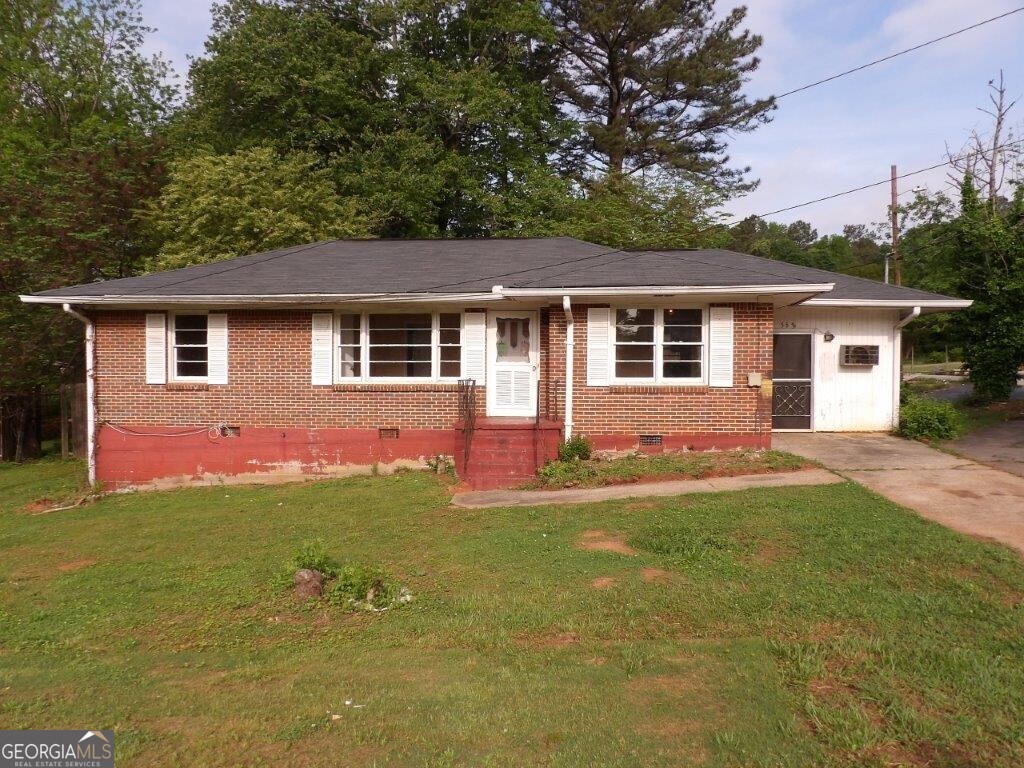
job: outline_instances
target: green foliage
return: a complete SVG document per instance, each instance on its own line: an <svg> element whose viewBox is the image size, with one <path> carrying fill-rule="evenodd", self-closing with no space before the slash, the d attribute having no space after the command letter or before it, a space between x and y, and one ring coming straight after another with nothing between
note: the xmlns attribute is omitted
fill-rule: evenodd
<svg viewBox="0 0 1024 768"><path fill-rule="evenodd" d="M901 393L901 403L898 433L902 436L911 439L930 441L948 440L956 438L963 430L963 419L952 403L914 394L905 389Z"/></svg>
<svg viewBox="0 0 1024 768"><path fill-rule="evenodd" d="M286 567L290 584L292 574L297 570L306 569L318 571L327 579L334 578L338 574L340 566L331 556L327 554L326 546L323 540L318 538L305 541L300 546Z"/></svg>
<svg viewBox="0 0 1024 768"><path fill-rule="evenodd" d="M330 604L352 610L385 610L406 601L408 593L383 568L358 565L345 565L338 571L336 580L331 583L325 593Z"/></svg>
<svg viewBox="0 0 1024 768"><path fill-rule="evenodd" d="M1024 185L1018 185L1012 204L1002 207L997 200L980 200L972 178L967 174L961 187L961 214L954 227L957 248L953 265L961 293L975 302L969 309L960 313L956 320L965 342L965 361L977 396L984 400L1007 400L1017 383L1017 373L1024 360L1024 270Z"/></svg>
<svg viewBox="0 0 1024 768"><path fill-rule="evenodd" d="M147 59L141 52L145 34L136 0L14 0L0 4L0 362L0 393L13 394L5 404L6 414L22 424L15 439L18 447L35 443L25 435L29 422L22 419L34 391L55 390L59 383L83 379L82 325L68 316L20 303L18 295L66 285L122 276L133 273L148 245L132 212L143 201L155 195L162 178L160 124L172 103L173 91L163 83L168 69L160 59Z"/></svg>
<svg viewBox="0 0 1024 768"><path fill-rule="evenodd" d="M558 449L559 461L566 462L584 460L590 459L592 452L592 446L589 440L585 436L577 434L572 436L569 440L560 444Z"/></svg>
<svg viewBox="0 0 1024 768"><path fill-rule="evenodd" d="M225 155L203 153L170 162L168 180L159 197L143 215L160 249L150 264L152 269L172 269L276 248L338 238L367 236L370 222L357 211L356 201L338 197L327 171L316 168L314 156L296 151L280 158L270 147L260 146Z"/></svg>
<svg viewBox="0 0 1024 768"><path fill-rule="evenodd" d="M705 451L671 452L648 455L639 453L612 459L595 459L566 458L550 462L539 470L536 486L551 488L584 486L592 487L661 479L697 479L705 477L792 471L809 465L804 459L781 451L760 451L738 450L734 451Z"/></svg>
<svg viewBox="0 0 1024 768"><path fill-rule="evenodd" d="M728 169L725 151L727 135L748 131L765 122L773 101L747 98L742 91L747 78L760 64L755 55L762 38L742 29L746 8L736 8L717 19L713 0L658 0L642 3L626 0L599 3L586 0L552 0L545 4L564 54L555 84L568 112L581 123L586 135L582 145L589 159L605 168L612 176L651 169L722 189L743 187L743 170Z"/></svg>

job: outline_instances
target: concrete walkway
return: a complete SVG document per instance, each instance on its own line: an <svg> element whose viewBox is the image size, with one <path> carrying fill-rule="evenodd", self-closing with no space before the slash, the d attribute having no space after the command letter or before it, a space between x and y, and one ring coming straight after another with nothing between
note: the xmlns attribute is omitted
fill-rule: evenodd
<svg viewBox="0 0 1024 768"><path fill-rule="evenodd" d="M466 508L502 507L584 503L642 497L660 497L748 489L832 484L842 482L842 478L826 470L810 469L784 473L736 476L707 479L670 481L544 491L540 490L508 490L474 491L455 494L451 503L455 506Z"/></svg>
<svg viewBox="0 0 1024 768"><path fill-rule="evenodd" d="M923 516L966 534L998 541L1024 554L1024 478L933 449L923 444L883 434L849 433L781 433L773 436L773 447L816 460L897 503L914 510Z"/></svg>

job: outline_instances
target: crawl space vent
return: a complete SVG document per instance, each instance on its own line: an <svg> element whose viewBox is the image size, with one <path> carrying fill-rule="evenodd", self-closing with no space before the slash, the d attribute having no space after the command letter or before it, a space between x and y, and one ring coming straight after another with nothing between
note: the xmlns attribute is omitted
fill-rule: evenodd
<svg viewBox="0 0 1024 768"><path fill-rule="evenodd" d="M397 439L399 436L399 428L379 428L379 439Z"/></svg>
<svg viewBox="0 0 1024 768"><path fill-rule="evenodd" d="M662 435L639 435L639 444L642 446L662 446Z"/></svg>

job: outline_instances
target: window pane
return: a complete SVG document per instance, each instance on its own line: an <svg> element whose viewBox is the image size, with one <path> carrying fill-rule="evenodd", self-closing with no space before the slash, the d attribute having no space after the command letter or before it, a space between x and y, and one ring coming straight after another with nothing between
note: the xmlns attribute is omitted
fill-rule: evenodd
<svg viewBox="0 0 1024 768"><path fill-rule="evenodd" d="M192 329L205 331L207 327L207 315L176 315L174 318L174 326L176 330L188 330Z"/></svg>
<svg viewBox="0 0 1024 768"><path fill-rule="evenodd" d="M452 329L459 330L461 327L461 314L457 313L441 313L439 316L439 326L443 329Z"/></svg>
<svg viewBox="0 0 1024 768"><path fill-rule="evenodd" d="M347 378L359 377L361 374L361 348L357 346L339 346L340 364L340 377Z"/></svg>
<svg viewBox="0 0 1024 768"><path fill-rule="evenodd" d="M431 330L425 329L407 328L409 329L370 329L370 345L431 345Z"/></svg>
<svg viewBox="0 0 1024 768"><path fill-rule="evenodd" d="M461 361L442 361L440 367L440 373L441 377L452 378L457 378L461 376Z"/></svg>
<svg viewBox="0 0 1024 768"><path fill-rule="evenodd" d="M654 347L647 345L616 346L616 378L654 378Z"/></svg>
<svg viewBox="0 0 1024 768"><path fill-rule="evenodd" d="M684 361L701 360L702 356L702 345L668 345L663 348L663 358L665 362L676 361Z"/></svg>
<svg viewBox="0 0 1024 768"><path fill-rule="evenodd" d="M429 377L431 373L431 365L430 361L424 362L378 362L371 359L370 368L370 377Z"/></svg>
<svg viewBox="0 0 1024 768"><path fill-rule="evenodd" d="M458 329L446 329L442 328L440 331L440 344L445 345L457 345L461 344L461 331Z"/></svg>
<svg viewBox="0 0 1024 768"><path fill-rule="evenodd" d="M207 332L204 330L176 330L175 335L175 345L207 345Z"/></svg>
<svg viewBox="0 0 1024 768"><path fill-rule="evenodd" d="M208 347L181 347L175 349L176 359L180 361L207 362L208 357Z"/></svg>
<svg viewBox="0 0 1024 768"><path fill-rule="evenodd" d="M654 372L654 365L653 361L647 362L622 362L616 362L616 378L641 378L648 379L653 378Z"/></svg>
<svg viewBox="0 0 1024 768"><path fill-rule="evenodd" d="M378 329L425 329L429 331L432 325L430 314L397 314L371 314L369 318L369 326L371 330Z"/></svg>
<svg viewBox="0 0 1024 768"><path fill-rule="evenodd" d="M201 362L184 362L178 361L176 368L176 375L179 377L207 377L207 364L205 361Z"/></svg>
<svg viewBox="0 0 1024 768"><path fill-rule="evenodd" d="M667 379L672 378L700 378L701 374L701 364L698 360L693 362L665 362L663 365L663 377Z"/></svg>
<svg viewBox="0 0 1024 768"><path fill-rule="evenodd" d="M653 325L654 321L654 309L620 309L616 311L616 325Z"/></svg>
<svg viewBox="0 0 1024 768"><path fill-rule="evenodd" d="M666 325L664 329L664 340L666 343L677 342L702 342L702 328L699 326L670 326Z"/></svg>
<svg viewBox="0 0 1024 768"><path fill-rule="evenodd" d="M673 325L696 325L698 326L702 324L702 311L699 309L667 309L663 311L664 323L666 326Z"/></svg>
<svg viewBox="0 0 1024 768"><path fill-rule="evenodd" d="M370 347L370 363L379 362L404 361L425 361L429 362L431 358L431 347L410 347L396 346L394 347Z"/></svg>
<svg viewBox="0 0 1024 768"><path fill-rule="evenodd" d="M616 311L616 342L653 342L654 336L654 310L648 309L641 310L637 309L621 309Z"/></svg>

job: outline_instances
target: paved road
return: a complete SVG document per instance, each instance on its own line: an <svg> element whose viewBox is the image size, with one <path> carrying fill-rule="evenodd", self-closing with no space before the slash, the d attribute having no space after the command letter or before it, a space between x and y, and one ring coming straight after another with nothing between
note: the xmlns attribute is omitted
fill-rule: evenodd
<svg viewBox="0 0 1024 768"><path fill-rule="evenodd" d="M1024 420L1014 419L972 433L949 444L950 448L960 454L992 467L1024 477Z"/></svg>
<svg viewBox="0 0 1024 768"><path fill-rule="evenodd" d="M877 433L781 433L773 436L774 447L816 460L895 502L914 510L923 516L966 534L1002 542L1024 555L1024 478L973 461L936 450L920 443Z"/></svg>
<svg viewBox="0 0 1024 768"><path fill-rule="evenodd" d="M956 380L952 380L951 386L945 388L926 392L925 396L941 400L956 402L964 399L973 394L973 385L968 382L960 382ZM1012 393L1010 399L1015 400L1024 399L1024 386L1018 386ZM941 378L948 381L950 377L922 377L920 376L916 378Z"/></svg>

